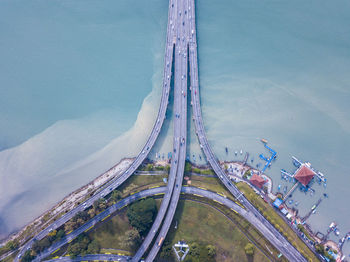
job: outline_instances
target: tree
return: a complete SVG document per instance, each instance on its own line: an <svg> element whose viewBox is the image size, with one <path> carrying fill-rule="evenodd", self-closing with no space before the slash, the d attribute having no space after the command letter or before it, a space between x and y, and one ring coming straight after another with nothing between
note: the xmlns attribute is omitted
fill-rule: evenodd
<svg viewBox="0 0 350 262"><path fill-rule="evenodd" d="M133 204L128 207L127 216L129 220L132 227L136 228L141 236L144 236L148 231L151 227L157 210L155 199L150 198L149 199L137 201L137 202Z"/></svg>
<svg viewBox="0 0 350 262"><path fill-rule="evenodd" d="M87 252L89 254L98 254L100 251L100 247L99 243L95 240L94 240L88 245Z"/></svg>
<svg viewBox="0 0 350 262"><path fill-rule="evenodd" d="M5 247L10 250L15 250L18 246L18 242L16 241L9 241L6 245Z"/></svg>
<svg viewBox="0 0 350 262"><path fill-rule="evenodd" d="M54 231L49 232L48 235L50 237L55 237L57 233L57 230L52 230Z"/></svg>
<svg viewBox="0 0 350 262"><path fill-rule="evenodd" d="M98 207L101 212L103 210L107 207L106 202L104 198L100 198L99 201Z"/></svg>
<svg viewBox="0 0 350 262"><path fill-rule="evenodd" d="M32 256L31 251L32 250L27 250L24 254L21 260L23 262L29 262L33 260L34 258L34 256Z"/></svg>
<svg viewBox="0 0 350 262"><path fill-rule="evenodd" d="M165 242L162 247L160 255L161 260L162 259L164 259L164 261L169 261L173 256L171 243L167 242Z"/></svg>
<svg viewBox="0 0 350 262"><path fill-rule="evenodd" d="M316 252L322 254L323 256L324 252L324 246L320 244L317 244L316 246L315 244Z"/></svg>
<svg viewBox="0 0 350 262"><path fill-rule="evenodd" d="M61 229L57 232L56 237L56 239L59 240L65 236L65 231L62 229Z"/></svg>
<svg viewBox="0 0 350 262"><path fill-rule="evenodd" d="M91 241L87 235L83 234L80 234L77 239L69 245L67 251L69 255L73 258L74 258L79 255L86 255L87 253L88 246L91 242ZM94 247L93 245L92 248Z"/></svg>
<svg viewBox="0 0 350 262"><path fill-rule="evenodd" d="M116 202L122 198L122 193L118 190L114 190L111 195L111 199Z"/></svg>
<svg viewBox="0 0 350 262"><path fill-rule="evenodd" d="M251 256L255 255L254 254L254 245L250 243L247 243L247 244L244 249L245 249L245 251L246 255Z"/></svg>
<svg viewBox="0 0 350 262"><path fill-rule="evenodd" d="M133 229L126 231L124 235L121 237L121 241L123 244L124 248L131 250L135 250L138 245L140 244L141 240L141 238L139 232L135 229L133 227Z"/></svg>
<svg viewBox="0 0 350 262"><path fill-rule="evenodd" d="M206 247L208 251L208 256L210 257L214 257L216 254L216 248L215 247L211 245L207 245L207 247Z"/></svg>
<svg viewBox="0 0 350 262"><path fill-rule="evenodd" d="M47 237L43 238L43 239L39 241L35 241L32 248L37 254L41 252L45 249L49 247L51 244L51 242L50 242L48 237Z"/></svg>
<svg viewBox="0 0 350 262"><path fill-rule="evenodd" d="M64 226L64 229L66 232L70 232L75 229L75 222L71 220L72 221L67 221Z"/></svg>
<svg viewBox="0 0 350 262"><path fill-rule="evenodd" d="M193 242L190 246L190 250L189 252L191 256L195 258L198 257L199 257L200 253L199 246L196 242Z"/></svg>
<svg viewBox="0 0 350 262"><path fill-rule="evenodd" d="M80 254L81 250L79 243L75 243L71 245L70 244L67 250L68 254L73 258L77 257Z"/></svg>
<svg viewBox="0 0 350 262"><path fill-rule="evenodd" d="M187 161L185 163L184 173L187 174L191 172L192 171L192 167L190 163Z"/></svg>
<svg viewBox="0 0 350 262"><path fill-rule="evenodd" d="M153 169L153 165L151 164L147 164L145 168L145 171L152 171Z"/></svg>

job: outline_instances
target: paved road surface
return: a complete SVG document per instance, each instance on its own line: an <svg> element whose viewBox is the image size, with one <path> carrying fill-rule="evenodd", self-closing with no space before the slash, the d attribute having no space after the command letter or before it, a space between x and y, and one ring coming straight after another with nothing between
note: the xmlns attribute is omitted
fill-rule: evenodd
<svg viewBox="0 0 350 262"><path fill-rule="evenodd" d="M49 262L70 262L89 261L116 261L125 262L130 261L131 257L118 255L108 254L95 254L93 255L79 256L73 259L69 257L62 257L54 259L48 260L45 261Z"/></svg>
<svg viewBox="0 0 350 262"><path fill-rule="evenodd" d="M95 226L98 222L103 221L110 216L115 212L123 207L143 198L160 194L164 194L167 190L167 187L158 187L145 190L134 194L120 201L99 214L89 221L71 233L52 245L52 246L45 250L37 257L32 261L37 262L42 260L63 246L72 241L77 237L84 232L89 230ZM189 187L180 187L180 192L188 194L194 194L209 198L217 201L236 211L245 217L248 212L242 208L235 203L231 200L225 198L220 195L213 192L193 187Z"/></svg>
<svg viewBox="0 0 350 262"><path fill-rule="evenodd" d="M181 136L182 138L182 122L183 114L181 106L181 87L179 84L179 78L181 73L180 69L181 67L179 59L176 59L179 49L177 43L177 25L178 21L177 12L178 8L177 1L170 0L168 10L168 25L167 40L167 45L174 44L174 40L176 41L175 48L175 55L174 94L174 126L173 149L170 171L168 179L167 188L154 222L149 232L136 253L132 259L133 262L138 262L148 248L157 233L167 211L173 192L176 178L179 171L179 164L182 160L181 154L183 154L182 150L185 146L182 145ZM168 43L171 39L172 43ZM172 27L169 27L170 23Z"/></svg>
<svg viewBox="0 0 350 262"><path fill-rule="evenodd" d="M40 257L34 261L39 261L43 259L59 248L71 241L83 232L89 229L99 221L103 220L111 214L126 205L145 197L165 193L167 189L166 187L159 187L145 190L128 197L113 205L84 225L77 229L50 248L42 253ZM191 194L201 196L209 199L214 200L224 205L228 208L233 209L246 219L260 231L274 246L278 248L281 244L279 240L275 238L274 233L267 227L249 211L243 208L238 205L233 201L218 194L214 192L194 187L188 187L186 186L181 188L181 192L187 194ZM96 260L104 260L105 255L100 255L100 257L95 257ZM289 260L292 261L300 261L298 260Z"/></svg>
<svg viewBox="0 0 350 262"><path fill-rule="evenodd" d="M180 129L180 134L179 138L183 143L180 148L180 152L178 164L179 164L176 176L176 185L171 200L169 208L160 231L154 244L145 261L150 262L154 261L156 256L159 251L171 225L176 209L180 195L183 178L186 155L187 125L187 108L188 74L188 38L189 34L188 19L188 0L178 0L176 13L177 17L177 37L175 47L175 85L177 101L179 101L181 109L179 113L180 125L178 128ZM138 262L139 258L137 257L133 262Z"/></svg>

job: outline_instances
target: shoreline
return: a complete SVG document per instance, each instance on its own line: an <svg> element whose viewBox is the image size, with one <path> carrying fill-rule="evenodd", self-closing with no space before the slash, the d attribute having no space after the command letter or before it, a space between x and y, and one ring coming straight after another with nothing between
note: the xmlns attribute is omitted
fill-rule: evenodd
<svg viewBox="0 0 350 262"><path fill-rule="evenodd" d="M59 201L51 208L24 226L19 230L9 235L0 242L0 246L1 246L14 239L19 239L19 243L21 244L28 240L28 238L33 237L37 231L45 227L48 223L74 208L76 205L85 200L88 195L94 194L98 191L100 187L126 170L130 166L134 159L135 158L123 158L115 165L105 172L101 174L93 180L72 192ZM277 198L283 194L279 192L275 194L272 192L273 184L273 180L267 175L262 173L258 170L248 164L241 161L219 161L220 165L227 173L230 179L235 182L241 182L245 183L251 188L267 202L272 206L272 202ZM291 214L291 218L288 218L276 209L275 211L289 226L306 245L310 248L310 244L305 242L302 235L299 233L301 232L294 224L295 222L300 223L302 218L298 216L298 209L294 207L292 209L283 203L283 208L287 210ZM303 227L315 243L321 243L332 248L342 255L342 252L336 243L329 239L324 242L313 232L311 226L304 222ZM261 189L253 186L245 176L248 171L250 175L255 174L260 174L266 181L267 186ZM159 166L165 166L169 164L168 160L153 160L147 159L145 163L152 163ZM190 161L192 166L201 169L211 169L208 164L203 164L199 165Z"/></svg>
<svg viewBox="0 0 350 262"><path fill-rule="evenodd" d="M242 182L247 184L251 188L267 202L272 206L272 202L281 196L285 196L282 192L273 193L272 189L273 187L273 180L267 174L263 173L246 163L245 165L242 161L220 161L221 167L228 172L228 176L235 182ZM338 255L342 258L343 254L337 243L332 240L328 239L324 241L317 236L318 232L314 232L311 225L307 222L302 223L303 218L298 215L299 211L296 207L289 207L285 202L280 206L286 209L291 216L290 218L280 212L282 208L280 208L280 211L276 209L275 211L290 227L303 241L308 247L313 246L310 244L303 240L303 235L298 232L302 232L305 236L307 233L312 239L313 242L330 248L336 251ZM267 190L259 189L251 184L248 179L243 177L246 171L250 171L253 174L259 174L267 180ZM299 230L295 223L302 224L306 232L306 234Z"/></svg>
<svg viewBox="0 0 350 262"><path fill-rule="evenodd" d="M13 240L19 238L20 243L25 242L35 231L44 227L47 223L56 218L63 212L71 210L75 206L77 202L81 201L89 194L95 193L101 186L118 175L119 175L124 171L130 166L134 159L135 158L123 158L115 165L106 171L99 175L93 180L70 193L55 203L52 207L45 211L40 215L36 218L26 224L18 230L9 234L9 235L4 238L0 240L0 247L4 245L8 242ZM49 216L48 219L44 217Z"/></svg>

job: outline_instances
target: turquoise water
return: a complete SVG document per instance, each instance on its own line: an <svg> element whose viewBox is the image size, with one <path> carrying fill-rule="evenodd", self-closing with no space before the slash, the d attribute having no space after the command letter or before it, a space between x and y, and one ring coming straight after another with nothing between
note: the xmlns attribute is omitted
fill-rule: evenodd
<svg viewBox="0 0 350 262"><path fill-rule="evenodd" d="M1 89L5 91L1 98L1 148L6 149L0 153L0 179L0 194L1 234L5 235L28 222L72 190L82 185L123 157L135 155L145 141L155 118L159 101L167 5L166 1L87 1L56 1L50 2L36 1L24 9L22 2L1 2L0 17L1 47ZM316 213L309 220L314 230L325 231L331 221L337 221L342 234L350 230L350 210L347 204L350 182L348 162L350 143L350 86L350 29L349 3L345 1L308 1L219 1L199 0L197 4L200 80L204 120L210 142L220 159L239 159L243 156L234 157L234 151L242 149L254 156L256 165L259 153L266 153L259 138L267 138L271 147L277 151L278 159L267 172L274 180L274 190L280 182L280 168L292 171L291 156L307 161L326 175L328 182L327 189L315 185L316 195L312 197L297 191L293 198L299 200L300 213L304 215L324 191L331 196L322 202ZM171 141L165 139L171 132L171 124L153 151L166 153L171 150ZM190 152L198 155L199 149L192 135ZM48 197L42 198L37 189L44 190ZM229 155L225 154L224 147L229 147ZM60 152L72 152L67 155Z"/></svg>

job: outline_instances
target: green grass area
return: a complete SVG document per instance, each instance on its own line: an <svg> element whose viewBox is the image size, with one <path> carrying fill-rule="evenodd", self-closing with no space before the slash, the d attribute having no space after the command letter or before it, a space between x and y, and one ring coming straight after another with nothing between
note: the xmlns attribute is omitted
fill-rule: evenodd
<svg viewBox="0 0 350 262"><path fill-rule="evenodd" d="M296 234L284 220L276 213L275 209L261 199L261 197L256 194L247 184L241 182L236 185L245 195L248 199L276 228L278 230L286 237L291 244L297 248L300 253L304 255L308 260L314 262L319 261L316 256Z"/></svg>
<svg viewBox="0 0 350 262"><path fill-rule="evenodd" d="M211 191L216 192L227 197L232 200L236 200L235 199L232 195L221 182L217 177L207 177L191 175L190 180L191 178L191 186L202 188L204 188Z"/></svg>
<svg viewBox="0 0 350 262"><path fill-rule="evenodd" d="M180 240L184 240L188 243L195 242L203 242L207 245L212 245L216 247L216 256L215 260L220 262L231 261L238 261L242 262L247 261L252 262L254 261L259 262L270 261L257 249L255 249L255 253L253 257L249 257L245 254L244 247L249 241L235 225L231 222L222 214L218 211L203 204L195 202L180 200L178 206L171 228L165 241L169 241L172 245ZM173 228L177 220L178 225L177 229Z"/></svg>
<svg viewBox="0 0 350 262"><path fill-rule="evenodd" d="M206 205L189 201L180 200L171 229L166 240L170 240L172 244L183 239L189 242L197 242L214 245L217 250L216 261L269 261L262 252L256 249L253 257L247 257L244 250L245 245L250 242L247 238L241 231L242 229L256 242L267 252L265 247L274 252L274 258L279 252L260 235L253 226L252 226L241 217L230 210L226 208L226 215L228 214L235 219L235 223L231 221L218 211ZM133 250L127 250L122 244L120 236L124 235L126 231L131 228L126 213L126 209L123 209L115 216L93 228L88 234L90 238L98 241L104 253L123 253L117 250L125 250L131 252ZM174 224L178 221L178 229L174 232ZM157 206L161 204L161 199L157 199ZM217 203L210 201L212 205L218 205ZM187 197L194 197L185 195Z"/></svg>
<svg viewBox="0 0 350 262"><path fill-rule="evenodd" d="M131 229L128 218L127 219L126 213L127 209L123 208L118 214L105 222L99 224L91 230L88 234L90 238L98 241L102 249L119 249L123 250L125 249L120 240L120 236L124 235L127 230ZM129 251L131 250L126 250Z"/></svg>
<svg viewBox="0 0 350 262"><path fill-rule="evenodd" d="M127 194L128 193L132 191L135 191L135 189L142 190L149 187L147 186L149 185L156 186L156 185L160 186L164 186L167 185L163 182L163 178L167 178L167 175L157 175L153 176L149 175L133 175L123 183L118 189L120 191Z"/></svg>

